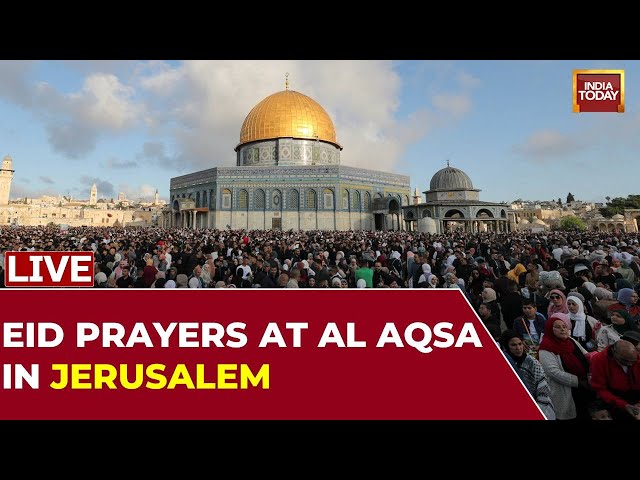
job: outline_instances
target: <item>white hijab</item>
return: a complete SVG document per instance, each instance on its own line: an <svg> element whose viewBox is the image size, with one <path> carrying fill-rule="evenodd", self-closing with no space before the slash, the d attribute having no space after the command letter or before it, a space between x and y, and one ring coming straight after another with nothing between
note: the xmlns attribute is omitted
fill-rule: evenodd
<svg viewBox="0 0 640 480"><path fill-rule="evenodd" d="M596 286L594 283L590 282L584 282L583 284L583 288L584 287L593 295L595 288L596 290Z"/></svg>
<svg viewBox="0 0 640 480"><path fill-rule="evenodd" d="M575 302L578 307L578 312L574 314L571 312L569 316L571 321L575 322L573 331L572 336L583 341L586 339L586 315L584 311L584 307L583 303L581 299L577 297L572 295L572 296L567 297L567 302L570 301Z"/></svg>
<svg viewBox="0 0 640 480"><path fill-rule="evenodd" d="M423 272L419 278L418 283L419 284L429 281L429 276L432 275L431 270L431 265L427 263L423 263L422 266L422 272Z"/></svg>

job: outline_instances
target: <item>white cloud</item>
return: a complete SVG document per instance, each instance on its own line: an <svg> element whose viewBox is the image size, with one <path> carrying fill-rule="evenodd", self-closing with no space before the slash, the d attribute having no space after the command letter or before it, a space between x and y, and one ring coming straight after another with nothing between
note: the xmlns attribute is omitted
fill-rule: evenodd
<svg viewBox="0 0 640 480"><path fill-rule="evenodd" d="M20 105L28 107L32 102L32 95L28 83L28 76L36 62L32 61L10 61L4 60L0 62L0 97L4 97Z"/></svg>
<svg viewBox="0 0 640 480"><path fill-rule="evenodd" d="M116 130L125 128L132 125L141 112L142 106L131 101L134 92L133 88L122 84L114 74L92 74L86 78L82 90L68 96L70 113L76 119L95 128L103 128Z"/></svg>
<svg viewBox="0 0 640 480"><path fill-rule="evenodd" d="M4 93L17 103L29 106L45 124L53 150L72 158L81 158L91 152L104 135L129 134L134 128L147 133L140 157L151 159L166 168L168 175L213 167L235 165L235 151L242 124L249 111L262 99L285 88L285 73L289 72L290 88L310 96L324 107L334 122L338 141L344 148L341 155L341 164L386 171L396 171L407 147L420 140L434 127L459 119L472 109L471 89L479 83L477 79L450 67L433 80L428 76L420 78L429 94L400 110L402 82L394 62L365 60L305 61L280 60L270 61L228 61L165 61L92 63L84 64L67 63L76 71L87 75L78 91L65 93L57 86L45 82L29 85L26 79L27 64L18 64L11 69L5 68L11 75L4 83ZM107 162L108 167L124 166L116 162Z"/></svg>
<svg viewBox="0 0 640 480"><path fill-rule="evenodd" d="M560 156L569 155L585 148L585 145L578 142L571 136L557 131L549 130L543 130L532 133L529 137L523 144L514 146L513 151L535 161L542 162L555 159Z"/></svg>
<svg viewBox="0 0 640 480"><path fill-rule="evenodd" d="M145 113L144 103L134 101L135 91L133 87L125 85L113 73L92 73L85 78L81 89L71 93L63 93L51 84L43 81L30 82L29 75L32 64L28 62L0 62L0 95L30 110L44 123L52 149L70 158L81 158L93 150L99 137L106 133L123 132L136 125L138 121Z"/></svg>
<svg viewBox="0 0 640 480"><path fill-rule="evenodd" d="M438 110L449 115L454 118L459 118L469 113L472 107L472 102L470 96L467 94L440 94L432 97L432 103Z"/></svg>
<svg viewBox="0 0 640 480"><path fill-rule="evenodd" d="M66 124L58 124L53 122L46 127L49 142L53 150L62 154L69 158L78 159L89 153L95 148L97 133L96 131L83 125L74 124L70 123Z"/></svg>
<svg viewBox="0 0 640 480"><path fill-rule="evenodd" d="M167 95L173 92L183 78L184 70L175 68L167 63L155 61L157 62L149 62L140 69L140 85L145 89L159 95Z"/></svg>
<svg viewBox="0 0 640 480"><path fill-rule="evenodd" d="M457 80L461 87L467 89L471 89L476 87L481 84L481 80L465 72L460 72L457 76Z"/></svg>
<svg viewBox="0 0 640 480"><path fill-rule="evenodd" d="M138 167L138 163L134 161L122 160L118 160L120 159L114 157L110 157L105 163L104 165L107 169L111 169L115 170L120 169L130 169Z"/></svg>
<svg viewBox="0 0 640 480"><path fill-rule="evenodd" d="M344 147L341 164L392 171L409 143L422 137L427 131L423 116L411 115L406 118L397 118L401 81L390 61L282 61L187 61L177 66L155 65L154 70L140 79L140 85L152 94L160 96L163 105L168 104L173 115L167 116L160 111L154 118L164 117L159 123L172 127L177 144L176 155L182 165L186 164L192 169L201 169L221 165L235 165L234 147L238 144L241 126L247 114L260 100L285 88L285 73L289 73L290 89L308 95L324 107L334 122L338 140Z"/></svg>
<svg viewBox="0 0 640 480"><path fill-rule="evenodd" d="M126 183L122 183L118 185L118 192L123 192L128 200L133 202L142 201L153 201L154 199L156 190L158 187L152 185L146 184L137 185L137 186Z"/></svg>

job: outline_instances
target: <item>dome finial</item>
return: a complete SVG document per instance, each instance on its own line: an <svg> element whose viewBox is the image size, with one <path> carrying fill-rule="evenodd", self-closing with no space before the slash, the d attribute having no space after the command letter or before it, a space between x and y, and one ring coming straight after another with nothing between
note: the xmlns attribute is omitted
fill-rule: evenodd
<svg viewBox="0 0 640 480"><path fill-rule="evenodd" d="M448 167L450 167L450 163L449 159L446 160L447 166Z"/></svg>
<svg viewBox="0 0 640 480"><path fill-rule="evenodd" d="M289 90L289 73L287 72L285 76L285 90Z"/></svg>

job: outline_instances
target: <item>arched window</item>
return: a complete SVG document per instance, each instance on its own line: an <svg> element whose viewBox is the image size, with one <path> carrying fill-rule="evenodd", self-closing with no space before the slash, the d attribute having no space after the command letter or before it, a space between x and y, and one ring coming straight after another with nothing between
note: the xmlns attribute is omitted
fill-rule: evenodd
<svg viewBox="0 0 640 480"><path fill-rule="evenodd" d="M208 206L207 197L207 193L205 190L202 194L202 202L201 206L203 207L207 207Z"/></svg>
<svg viewBox="0 0 640 480"><path fill-rule="evenodd" d="M244 190L240 190L238 197L238 208L241 210L247 210L248 208L248 193L247 191L243 189Z"/></svg>
<svg viewBox="0 0 640 480"><path fill-rule="evenodd" d="M309 188L306 192L306 200L305 205L307 209L316 209L317 207L317 201L316 194L315 190Z"/></svg>
<svg viewBox="0 0 640 480"><path fill-rule="evenodd" d="M257 189L255 193L255 208L258 210L264 210L265 208L265 194L264 190L261 189Z"/></svg>
<svg viewBox="0 0 640 480"><path fill-rule="evenodd" d="M366 212L370 212L371 210L371 196L369 192L365 192L364 207L364 211Z"/></svg>
<svg viewBox="0 0 640 480"><path fill-rule="evenodd" d="M299 208L299 193L297 190L293 189L288 192L287 206L289 210L298 210Z"/></svg>
<svg viewBox="0 0 640 480"><path fill-rule="evenodd" d="M200 206L200 192L197 192L196 194L196 198L195 202L196 204L196 208L199 208Z"/></svg>
<svg viewBox="0 0 640 480"><path fill-rule="evenodd" d="M349 210L349 192L346 188L342 190L341 201L341 209L344 210Z"/></svg>
<svg viewBox="0 0 640 480"><path fill-rule="evenodd" d="M323 205L325 209L333 209L334 207L334 195L332 190L330 189L325 188L323 191Z"/></svg>
<svg viewBox="0 0 640 480"><path fill-rule="evenodd" d="M360 211L361 209L361 196L360 192L356 190L353 196L353 203L352 210L356 211Z"/></svg>
<svg viewBox="0 0 640 480"><path fill-rule="evenodd" d="M222 192L222 208L225 209L231 209L232 202L232 194L231 190L227 189L223 189Z"/></svg>

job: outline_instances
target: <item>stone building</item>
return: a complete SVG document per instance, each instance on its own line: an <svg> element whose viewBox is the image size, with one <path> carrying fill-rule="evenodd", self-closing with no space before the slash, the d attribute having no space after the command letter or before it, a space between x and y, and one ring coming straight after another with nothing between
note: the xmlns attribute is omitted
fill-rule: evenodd
<svg viewBox="0 0 640 480"><path fill-rule="evenodd" d="M14 172L13 167L13 162L11 157L7 155L2 161L0 168L0 206L9 204L9 202L11 185L13 177Z"/></svg>
<svg viewBox="0 0 640 480"><path fill-rule="evenodd" d="M240 129L239 142L235 147L235 167L217 167L170 179L170 202L164 213L162 225L188 228L312 230L402 230L406 226L402 220L402 207L409 204L410 180L408 176L341 165L342 146L338 143L333 121L322 106L306 95L289 89L288 80L284 90L273 94L260 101L247 115Z"/></svg>
<svg viewBox="0 0 640 480"><path fill-rule="evenodd" d="M13 167L13 159L7 155L3 160L0 172L0 226L42 226L51 224L71 226L142 226L157 225L163 205L158 202L157 191L154 204L137 205L126 209L122 202L118 204L99 200L96 184L91 187L89 200L75 200L62 196L43 196L39 198L26 198L10 202L9 195L14 172Z"/></svg>
<svg viewBox="0 0 640 480"><path fill-rule="evenodd" d="M480 190L474 188L470 178L464 171L450 166L448 161L447 166L435 173L431 179L429 189L423 193L425 197L425 202L418 202L418 197L416 192L414 204L402 207L404 221L407 225L407 229L427 233L443 233L448 231L483 232L491 231L500 232L508 232L515 229L515 220L508 204L487 202L479 199Z"/></svg>

